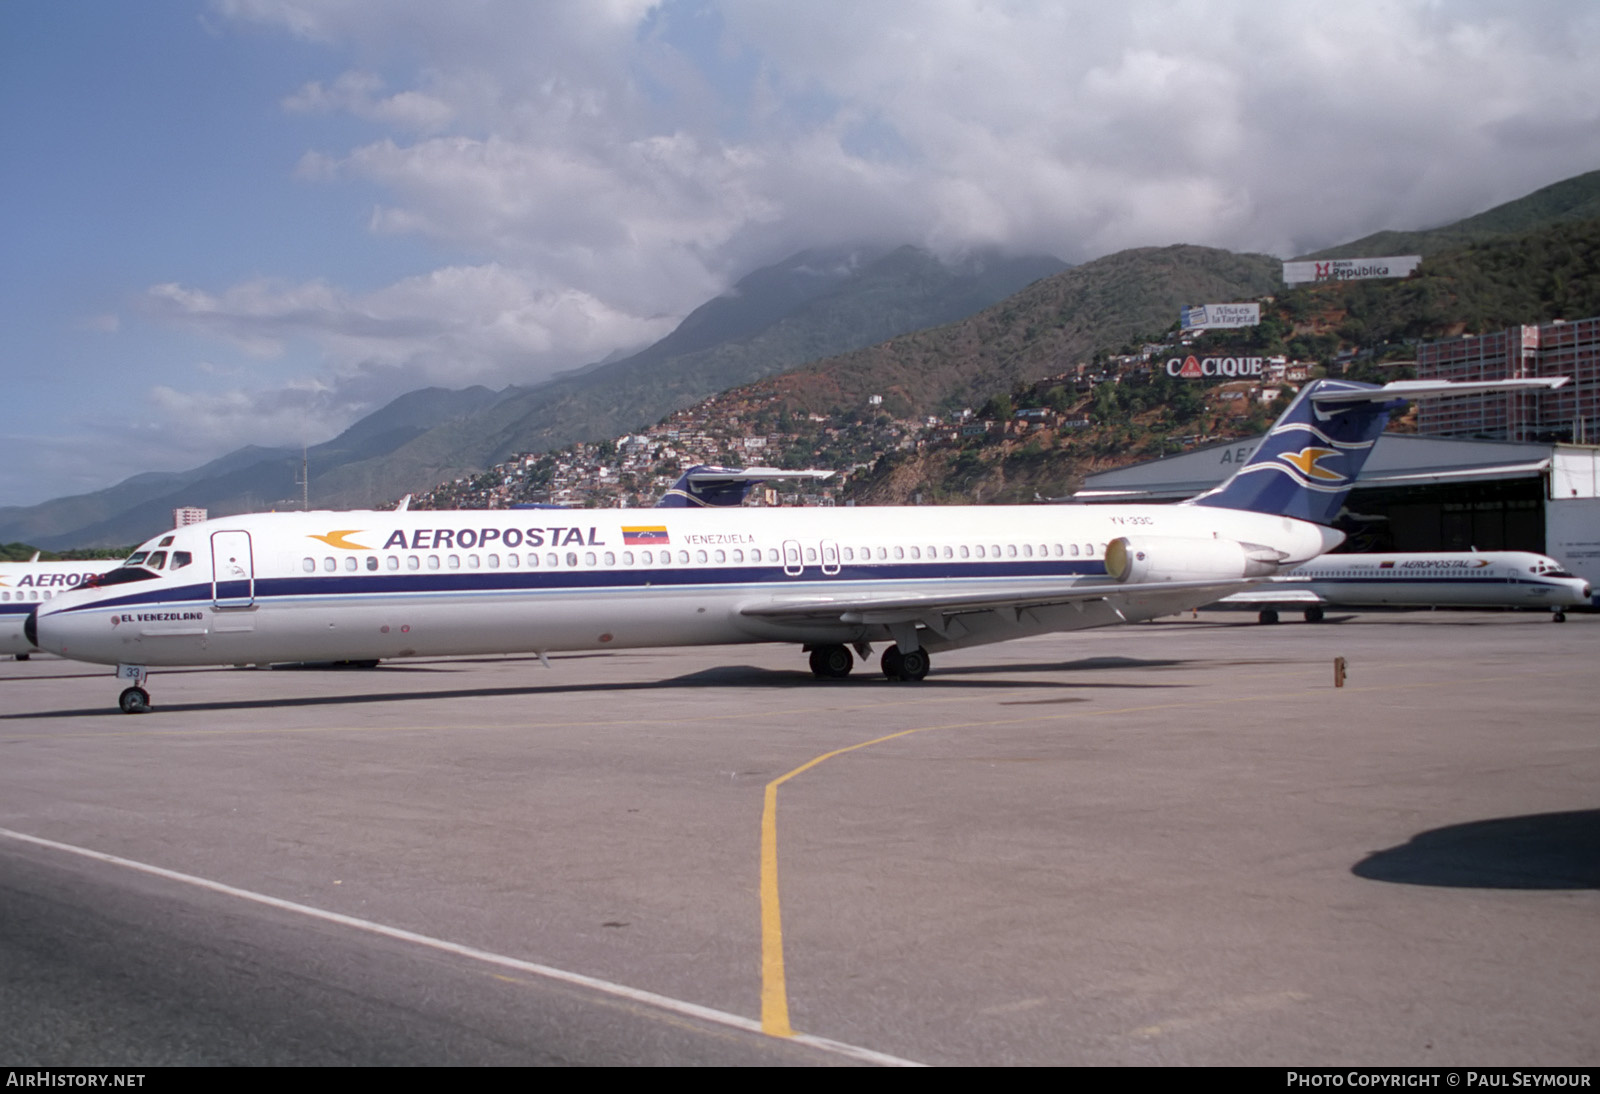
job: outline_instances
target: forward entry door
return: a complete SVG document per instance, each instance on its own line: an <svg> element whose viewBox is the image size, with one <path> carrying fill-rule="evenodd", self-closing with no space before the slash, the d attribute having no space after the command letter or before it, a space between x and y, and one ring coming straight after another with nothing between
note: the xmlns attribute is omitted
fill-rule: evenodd
<svg viewBox="0 0 1600 1094"><path fill-rule="evenodd" d="M254 599L254 580L252 547L249 533L244 531L220 531L212 534L213 593L214 606L219 609L251 607Z"/></svg>

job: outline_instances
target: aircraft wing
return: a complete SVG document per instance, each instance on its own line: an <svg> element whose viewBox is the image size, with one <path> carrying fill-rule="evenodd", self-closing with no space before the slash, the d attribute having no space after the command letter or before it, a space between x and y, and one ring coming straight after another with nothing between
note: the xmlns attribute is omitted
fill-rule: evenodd
<svg viewBox="0 0 1600 1094"><path fill-rule="evenodd" d="M740 608L742 615L790 622L891 624L924 620L931 616L946 616L977 612L1010 610L1019 613L1034 608L1104 601L1112 606L1158 604L1167 599L1198 605L1256 583L1250 579L1125 583L1108 581L1080 582L1055 588L1032 586L995 587L956 594L848 593L833 597L815 596L784 600L767 600Z"/></svg>
<svg viewBox="0 0 1600 1094"><path fill-rule="evenodd" d="M1279 604L1313 606L1327 605L1326 599L1309 589L1268 584L1222 598L1218 603L1257 605L1274 605Z"/></svg>

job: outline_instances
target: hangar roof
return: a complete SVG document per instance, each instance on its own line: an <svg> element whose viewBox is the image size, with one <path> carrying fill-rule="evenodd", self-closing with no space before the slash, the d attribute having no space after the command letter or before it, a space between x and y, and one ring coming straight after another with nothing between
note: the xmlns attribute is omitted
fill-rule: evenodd
<svg viewBox="0 0 1600 1094"><path fill-rule="evenodd" d="M1539 476L1548 469L1557 445L1486 440L1466 440L1406 434L1383 433L1357 479L1356 488L1440 482L1467 482ZM1192 496L1221 483L1244 463L1263 438L1259 436L1201 448L1184 454L1091 475L1071 499L1078 502L1152 500L1175 500Z"/></svg>

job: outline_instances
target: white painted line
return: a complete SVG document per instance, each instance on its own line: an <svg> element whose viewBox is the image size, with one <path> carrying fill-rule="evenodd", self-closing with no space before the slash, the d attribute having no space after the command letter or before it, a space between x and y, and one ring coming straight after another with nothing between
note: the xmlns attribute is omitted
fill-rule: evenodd
<svg viewBox="0 0 1600 1094"><path fill-rule="evenodd" d="M0 828L0 835L19 842L103 862L235 898L500 967L584 988L681 1015L763 1036L759 1021L659 994L421 934L247 890L203 878L89 849ZM798 1033L784 1039L828 1052L884 1066L925 1066L912 1061L822 1037Z"/></svg>

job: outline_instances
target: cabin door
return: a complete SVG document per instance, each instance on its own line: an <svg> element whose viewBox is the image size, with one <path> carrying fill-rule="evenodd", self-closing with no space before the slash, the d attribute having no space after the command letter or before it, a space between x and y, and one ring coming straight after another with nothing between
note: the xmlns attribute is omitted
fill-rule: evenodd
<svg viewBox="0 0 1600 1094"><path fill-rule="evenodd" d="M212 534L213 591L214 607L221 609L251 607L254 599L254 580L252 546L249 533L244 531L220 531Z"/></svg>
<svg viewBox="0 0 1600 1094"><path fill-rule="evenodd" d="M803 566L801 548L797 541L790 540L783 543L783 553L784 573L789 576L797 576L802 572Z"/></svg>

